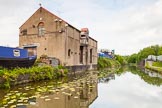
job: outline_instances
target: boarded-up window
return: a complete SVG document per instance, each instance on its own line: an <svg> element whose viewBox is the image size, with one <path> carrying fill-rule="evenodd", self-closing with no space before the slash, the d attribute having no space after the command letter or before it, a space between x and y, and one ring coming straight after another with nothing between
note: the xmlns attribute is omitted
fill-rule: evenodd
<svg viewBox="0 0 162 108"><path fill-rule="evenodd" d="M27 35L27 29L25 29L21 31L22 35Z"/></svg>
<svg viewBox="0 0 162 108"><path fill-rule="evenodd" d="M45 32L44 23L42 22L41 21L38 25L38 36L44 36Z"/></svg>

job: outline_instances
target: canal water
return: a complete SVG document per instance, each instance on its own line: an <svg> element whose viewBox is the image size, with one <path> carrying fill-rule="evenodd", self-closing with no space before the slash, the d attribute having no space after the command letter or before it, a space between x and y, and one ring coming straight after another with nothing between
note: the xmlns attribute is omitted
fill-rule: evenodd
<svg viewBox="0 0 162 108"><path fill-rule="evenodd" d="M90 108L162 108L162 75L161 75L157 73L146 71L142 71L135 68L131 68L121 71L117 74L115 74L113 78L111 77L103 78L98 84L98 97L90 106Z"/></svg>
<svg viewBox="0 0 162 108"><path fill-rule="evenodd" d="M157 73L151 72L147 70L142 71L133 67L126 67L114 72L111 72L111 74L106 74L102 77L98 78L97 75L98 72L92 72L92 71L84 76L80 77L75 77L68 79L62 79L54 81L45 81L37 83L32 83L24 85L16 86L9 90L0 90L0 108L139 108L137 107L144 108L162 108L162 75Z"/></svg>

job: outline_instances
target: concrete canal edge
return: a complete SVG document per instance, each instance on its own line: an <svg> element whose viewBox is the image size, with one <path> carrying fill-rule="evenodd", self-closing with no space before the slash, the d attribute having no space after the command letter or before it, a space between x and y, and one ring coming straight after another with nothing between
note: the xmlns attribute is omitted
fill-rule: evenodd
<svg viewBox="0 0 162 108"><path fill-rule="evenodd" d="M68 66L64 67L67 68L69 72L67 73L70 75L76 74L83 73L86 71L91 70L97 70L97 64L93 64L95 65L80 65Z"/></svg>

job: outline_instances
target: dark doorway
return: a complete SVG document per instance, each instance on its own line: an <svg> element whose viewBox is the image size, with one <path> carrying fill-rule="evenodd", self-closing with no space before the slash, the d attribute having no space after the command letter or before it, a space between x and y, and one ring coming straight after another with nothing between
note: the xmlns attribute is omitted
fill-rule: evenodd
<svg viewBox="0 0 162 108"><path fill-rule="evenodd" d="M90 63L92 63L92 49L90 49Z"/></svg>
<svg viewBox="0 0 162 108"><path fill-rule="evenodd" d="M86 51L86 66L88 63L88 51Z"/></svg>
<svg viewBox="0 0 162 108"><path fill-rule="evenodd" d="M80 46L80 63L83 64L83 46Z"/></svg>

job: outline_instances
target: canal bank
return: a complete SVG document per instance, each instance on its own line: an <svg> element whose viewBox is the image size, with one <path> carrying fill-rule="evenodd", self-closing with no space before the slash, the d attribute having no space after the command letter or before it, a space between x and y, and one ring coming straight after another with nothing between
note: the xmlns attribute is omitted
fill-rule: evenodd
<svg viewBox="0 0 162 108"><path fill-rule="evenodd" d="M85 76L83 75L88 73L86 72L89 70L97 70L97 65L88 65L70 66L60 66L54 67L47 65L43 65L45 66L34 66L30 68L16 68L12 69L0 68L0 88L9 88L16 85L23 84L31 82L38 82L42 80L52 80L57 79L63 77L67 77L67 76L71 77L79 75L81 76Z"/></svg>
<svg viewBox="0 0 162 108"><path fill-rule="evenodd" d="M62 77L69 75L68 74L68 70L62 66L55 67L47 66L33 66L35 67L27 68L19 68L11 69L1 68L0 71L0 88L10 88L11 86L15 86L15 85L27 83L31 82L35 82L43 80L59 79L57 78Z"/></svg>

